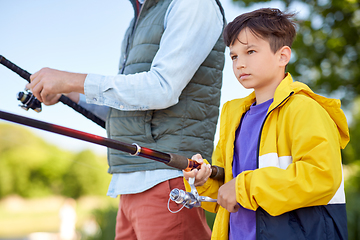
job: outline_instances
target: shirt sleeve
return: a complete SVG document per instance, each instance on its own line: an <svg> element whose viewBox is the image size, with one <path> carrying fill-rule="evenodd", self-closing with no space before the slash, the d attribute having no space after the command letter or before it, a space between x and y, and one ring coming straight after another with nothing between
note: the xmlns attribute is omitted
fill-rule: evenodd
<svg viewBox="0 0 360 240"><path fill-rule="evenodd" d="M106 121L107 116L109 109L109 107L104 105L103 106L92 104L90 104L86 103L86 97L82 94L80 94L80 96L78 104L82 107L91 112L98 117L104 121Z"/></svg>
<svg viewBox="0 0 360 240"><path fill-rule="evenodd" d="M159 50L155 56L149 71L140 73L125 75L121 74L114 76L106 76L95 74L88 74L84 85L86 102L99 105L104 105L122 110L139 110L162 109L169 107L176 104L182 91L191 79L201 64L206 58L222 33L223 24L223 18L219 8L214 0L174 0L169 6L166 13L164 21L164 32L160 42Z"/></svg>

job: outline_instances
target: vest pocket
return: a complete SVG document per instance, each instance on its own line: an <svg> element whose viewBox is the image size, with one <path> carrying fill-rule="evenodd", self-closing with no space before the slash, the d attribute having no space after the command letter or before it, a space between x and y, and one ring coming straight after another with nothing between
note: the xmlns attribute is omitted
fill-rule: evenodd
<svg viewBox="0 0 360 240"><path fill-rule="evenodd" d="M153 111L123 111L111 109L111 113L108 119L108 125L107 132L109 137L129 144L136 143L140 145L140 146L147 143L154 143L155 141L152 135L151 126Z"/></svg>

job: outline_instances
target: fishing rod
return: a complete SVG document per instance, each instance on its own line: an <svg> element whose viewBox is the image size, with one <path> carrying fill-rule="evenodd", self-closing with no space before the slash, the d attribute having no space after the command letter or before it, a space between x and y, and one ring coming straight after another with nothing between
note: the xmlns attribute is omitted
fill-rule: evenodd
<svg viewBox="0 0 360 240"><path fill-rule="evenodd" d="M84 132L77 130L53 124L29 118L25 117L2 111L0 111L0 119L6 120L12 122L39 129L58 134L89 142L125 152L129 153L130 155L142 157L161 162L167 165L181 170L190 171L195 168L199 168L200 164L195 161L179 155L171 153L166 153L143 147L142 147L135 143L131 144L124 143L119 141ZM212 172L210 177L214 179L223 180L224 178L224 169L217 166L211 166Z"/></svg>
<svg viewBox="0 0 360 240"><path fill-rule="evenodd" d="M64 95L61 95L59 101L68 106L99 125L105 129L105 122L91 112L87 110L71 100L71 99ZM18 93L18 98L23 104L21 107L26 110L30 108L37 112L41 112L41 102L33 96L31 92L27 91L26 93L22 92ZM21 77L26 80L30 83L30 78L31 74L25 70L16 65L1 55L0 56L0 63L9 69L16 73Z"/></svg>

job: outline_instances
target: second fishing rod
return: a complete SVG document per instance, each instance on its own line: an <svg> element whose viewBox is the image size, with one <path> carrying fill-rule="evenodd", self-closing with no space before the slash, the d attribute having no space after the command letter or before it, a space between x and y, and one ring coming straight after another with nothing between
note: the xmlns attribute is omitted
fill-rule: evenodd
<svg viewBox="0 0 360 240"><path fill-rule="evenodd" d="M110 148L129 153L130 155L142 157L157 161L178 169L188 171L200 167L199 163L183 156L171 153L167 153L148 148L142 147L135 143L130 144L99 136L69 128L21 116L6 112L0 110L0 119L27 126L47 131L69 137L104 146ZM210 177L214 179L223 180L224 178L224 169L216 166L212 166L212 173Z"/></svg>

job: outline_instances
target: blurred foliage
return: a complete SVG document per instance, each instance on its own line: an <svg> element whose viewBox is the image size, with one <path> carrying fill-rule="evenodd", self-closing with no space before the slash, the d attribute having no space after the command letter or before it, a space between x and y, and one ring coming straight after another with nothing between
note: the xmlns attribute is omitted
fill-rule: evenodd
<svg viewBox="0 0 360 240"><path fill-rule="evenodd" d="M360 144L359 146L360 138L360 96L354 98L353 102L352 107L350 110L350 113L352 118L351 122L349 126L350 130L350 141L346 148L344 149L343 153L344 163L350 163L357 160L360 160ZM360 192L360 187L359 190Z"/></svg>
<svg viewBox="0 0 360 240"><path fill-rule="evenodd" d="M306 83L316 92L329 95L330 94L337 98L341 98L343 103L347 105L352 102L353 98L360 94L360 60L359 56L360 50L360 4L358 0L279 0L278 2L283 3L286 9L300 3L302 8L296 7L297 11L304 10L310 14L304 19L297 19L298 25L297 37L292 47L293 53L293 57L287 69L293 76L297 80ZM237 4L246 7L256 3L265 3L271 0L232 0Z"/></svg>
<svg viewBox="0 0 360 240"><path fill-rule="evenodd" d="M345 187L347 207L348 223L349 235L349 239L360 239L360 206L358 202L360 198L360 148L359 144L360 138L360 96L359 96L353 100L353 107L351 112L352 116L352 122L350 126L350 134L351 140L348 145L343 152L344 159L348 164L344 167L346 180L345 181Z"/></svg>
<svg viewBox="0 0 360 240"><path fill-rule="evenodd" d="M345 182L345 186L347 206L347 216L348 220L349 238L347 239L360 239L360 208L358 202L360 198L360 159L348 165L344 168L347 172L348 177Z"/></svg>
<svg viewBox="0 0 360 240"><path fill-rule="evenodd" d="M100 157L88 150L77 153L65 151L47 143L23 127L17 126L10 124L0 124L0 199L10 195L18 195L25 198L49 196L50 195L60 195L70 197L75 199L85 195L105 195L111 177L107 172L107 162L105 157Z"/></svg>
<svg viewBox="0 0 360 240"><path fill-rule="evenodd" d="M112 206L108 206L110 207L96 209L93 213L95 219L99 226L99 230L96 234L88 236L86 234L82 234L82 240L95 240L110 239L114 239L115 237L116 218L117 212L117 207Z"/></svg>
<svg viewBox="0 0 360 240"><path fill-rule="evenodd" d="M109 175L106 170L107 168L107 161L103 157L101 162L91 151L87 150L75 155L67 171L64 175L63 184L68 187L63 189L62 194L69 197L76 198L85 195L105 195L108 187L109 182ZM107 178L104 178L107 174ZM103 180L107 179L108 181Z"/></svg>
<svg viewBox="0 0 360 240"><path fill-rule="evenodd" d="M211 230L212 230L214 223L216 215L216 213L212 213L212 212L205 211L205 212L207 223L209 226Z"/></svg>

